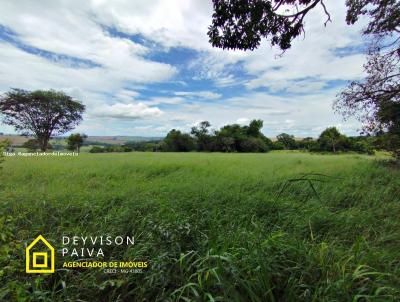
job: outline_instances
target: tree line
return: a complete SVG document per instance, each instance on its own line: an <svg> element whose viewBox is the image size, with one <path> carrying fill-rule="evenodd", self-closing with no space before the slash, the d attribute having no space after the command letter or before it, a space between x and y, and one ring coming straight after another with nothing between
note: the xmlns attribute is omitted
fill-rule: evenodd
<svg viewBox="0 0 400 302"><path fill-rule="evenodd" d="M224 152L229 153L233 152L244 153L264 153L273 150L301 150L313 152L329 152L333 153L344 152L354 152L368 154L373 154L375 149L385 149L384 141L381 137L375 136L367 136L349 137L339 132L337 128L333 127L329 127L322 132L317 139L310 137L297 139L292 135L286 133L282 133L276 136L276 139L272 140L264 135L261 131L263 124L263 120L253 120L247 125L231 124L223 126L218 130L211 130L211 124L207 121L203 121L197 126L193 127L189 133L186 133L176 129L171 129L163 140L158 141L128 142L122 145L101 147L99 146L93 146L89 152L93 153L114 152L148 151L159 152Z"/></svg>
<svg viewBox="0 0 400 302"><path fill-rule="evenodd" d="M340 152L353 151L363 153L372 153L374 149L382 149L390 151L399 159L400 136L399 123L395 122L400 114L399 108L396 103L390 103L394 106L385 107L383 116L389 116L391 128L381 130L368 137L347 137L340 133L335 127L328 128L322 132L318 139L306 138L297 141L293 136L286 133L279 134L274 141L266 137L261 131L263 124L263 120L252 120L249 125L229 124L224 126L217 130L212 130L209 121L203 121L197 126L193 127L188 134L173 128L161 142L131 142L121 146L94 147L89 151L93 153L105 152L154 151L177 152L197 151L202 152L267 152L271 150L294 150L298 149L319 152ZM31 151L39 149L45 151L54 147L49 143L50 138L70 131L81 122L85 106L62 92L40 90L31 92L14 88L0 98L0 112L4 123L13 126L18 131L35 137L25 143L24 147ZM67 149L79 152L86 138L85 134L71 134L67 140Z"/></svg>

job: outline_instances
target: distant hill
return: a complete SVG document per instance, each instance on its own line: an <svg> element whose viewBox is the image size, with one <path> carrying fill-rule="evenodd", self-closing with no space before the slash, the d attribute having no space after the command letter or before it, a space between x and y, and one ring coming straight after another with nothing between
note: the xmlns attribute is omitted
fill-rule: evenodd
<svg viewBox="0 0 400 302"><path fill-rule="evenodd" d="M163 137L154 137L134 136L88 136L87 140L86 138L86 143L90 144L91 142L96 143L102 143L107 144L118 145L123 144L129 141L129 142L150 141L155 141L163 139Z"/></svg>

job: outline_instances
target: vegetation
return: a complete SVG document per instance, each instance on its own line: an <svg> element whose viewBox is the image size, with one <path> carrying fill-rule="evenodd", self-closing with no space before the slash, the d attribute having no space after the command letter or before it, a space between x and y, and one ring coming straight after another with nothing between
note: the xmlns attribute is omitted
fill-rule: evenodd
<svg viewBox="0 0 400 302"><path fill-rule="evenodd" d="M193 138L188 134L182 132L178 130L172 129L167 135L163 142L164 147L162 148L166 151L173 152L184 152L193 151L195 148L195 142Z"/></svg>
<svg viewBox="0 0 400 302"><path fill-rule="evenodd" d="M374 134L385 134L381 139L385 140L386 149L390 150L400 163L400 37L400 2L393 0L384 1L368 0L346 0L347 9L346 24L353 25L363 16L367 17L369 21L363 33L370 41L370 46L368 50L368 60L364 67L366 75L365 79L352 82L338 97L334 105L335 110L343 114L344 118L355 116L363 123L365 133ZM250 1L244 0L235 1L223 0L213 0L214 11L208 33L211 44L215 47L230 49L255 50L259 46L262 38L266 38L272 46L276 45L284 51L290 48L292 40L304 33L304 18L312 10L319 5L323 8L327 17L325 24L331 19L323 0L254 0Z"/></svg>
<svg viewBox="0 0 400 302"><path fill-rule="evenodd" d="M223 126L220 130L213 132L209 130L210 122L201 122L198 127L193 127L191 133L192 137L179 131L172 130L162 144L152 150L145 151L162 151L185 152L195 150L195 145L197 151L218 152L244 152L248 153L267 152L271 150L304 150L316 152L331 152L336 153L337 151L346 152L353 151L359 153L373 154L375 149L387 149L385 144L380 143L380 146L377 142L366 137L347 137L339 132L335 127L330 127L323 131L317 141L309 137L297 142L294 136L286 133L279 134L274 143L260 132L264 122L260 120L252 120L248 126L241 126L237 124ZM387 141L387 138L381 138L380 141Z"/></svg>
<svg viewBox="0 0 400 302"><path fill-rule="evenodd" d="M67 144L68 144L67 148L68 150L80 152L80 149L88 135L76 133L78 134L71 134L67 139Z"/></svg>
<svg viewBox="0 0 400 302"><path fill-rule="evenodd" d="M6 139L1 141L0 142L0 168L1 170L1 165L4 159L2 158L4 157L3 152L4 152L6 148L10 146L10 141Z"/></svg>
<svg viewBox="0 0 400 302"><path fill-rule="evenodd" d="M273 143L261 133L263 122L262 120L252 120L248 126L242 126L238 124L226 125L215 131L210 131L211 124L207 121L201 122L198 126L191 129L192 136L181 132L174 129L170 131L164 140L160 150L165 151L183 152L197 150L195 151L218 152L266 152L270 150Z"/></svg>
<svg viewBox="0 0 400 302"><path fill-rule="evenodd" d="M292 40L304 32L304 19L308 12L319 4L323 7L328 18L326 22L330 20L330 16L324 4L323 0L248 0L239 0L235 1L223 0L213 0L214 7L214 11L208 33L210 43L215 47L226 49L254 50L259 46L262 38L266 38L272 45L276 45L283 50L290 48Z"/></svg>
<svg viewBox="0 0 400 302"><path fill-rule="evenodd" d="M399 215L400 171L376 163L372 158L359 155L345 155L331 156L305 153L271 152L267 154L163 153L82 154L73 158L6 158L0 178L0 300L7 301L397 301L400 296L400 269L398 263L400 224ZM41 233L59 250L62 235L69 234L133 234L136 238L134 246L107 249L107 258L120 260L144 259L150 261L149 269L142 274L106 274L100 269L60 269L63 258L57 253L57 271L49 275L28 275L24 273L24 245Z"/></svg>
<svg viewBox="0 0 400 302"><path fill-rule="evenodd" d="M336 127L332 127L325 129L321 134L319 138L320 147L326 150L327 150L331 151L335 153L338 145L343 139L342 135L339 132Z"/></svg>
<svg viewBox="0 0 400 302"><path fill-rule="evenodd" d="M23 143L22 147L26 149L27 149L28 152L36 152L36 151L41 149L40 142L36 139L29 139L29 140L24 143ZM52 149L54 149L53 148L52 144L48 143L47 144L47 150Z"/></svg>
<svg viewBox="0 0 400 302"><path fill-rule="evenodd" d="M48 143L52 135L57 136L72 130L82 119L82 114L85 110L85 106L64 93L51 90L47 91L39 90L31 92L19 89L13 89L0 98L0 113L3 117L3 123L14 127L16 131L35 135L37 141L42 151L48 150Z"/></svg>
<svg viewBox="0 0 400 302"><path fill-rule="evenodd" d="M297 148L297 143L296 145L295 137L286 133L281 133L275 138L277 138L277 142L280 143L283 147L282 149L292 150ZM279 143L278 146L280 146ZM279 149L281 148L279 147L278 147Z"/></svg>
<svg viewBox="0 0 400 302"><path fill-rule="evenodd" d="M276 45L283 50L289 49L293 40L304 32L304 17L319 5L324 11L326 16L325 25L332 20L323 0L238 0L234 1L226 0L213 0L214 12L212 16L212 23L208 30L209 41L213 46L225 49L253 50L259 47L262 38L266 39L272 46ZM362 15L369 18L369 22L363 35L376 35L385 36L399 33L399 24L400 6L398 1L392 0L385 1L367 0L347 0L346 5L348 9L346 19L347 24L351 25L356 23ZM396 40L397 46L400 41Z"/></svg>

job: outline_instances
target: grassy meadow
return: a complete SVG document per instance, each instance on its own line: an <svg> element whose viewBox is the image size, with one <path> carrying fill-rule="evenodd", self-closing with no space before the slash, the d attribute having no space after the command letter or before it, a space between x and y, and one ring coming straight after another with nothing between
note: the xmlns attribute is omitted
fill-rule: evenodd
<svg viewBox="0 0 400 302"><path fill-rule="evenodd" d="M272 152L267 154L147 153L82 154L77 157L31 158L6 158L0 171L0 301L400 301L400 170L382 164L376 157L356 155L320 155L296 152ZM147 259L151 266L141 274L106 274L100 269L61 269L57 253L57 273L46 275L29 275L25 273L24 246L40 233L53 243L58 244L62 235L131 234L135 236L135 245L128 248L106 247L107 254L118 260Z"/></svg>

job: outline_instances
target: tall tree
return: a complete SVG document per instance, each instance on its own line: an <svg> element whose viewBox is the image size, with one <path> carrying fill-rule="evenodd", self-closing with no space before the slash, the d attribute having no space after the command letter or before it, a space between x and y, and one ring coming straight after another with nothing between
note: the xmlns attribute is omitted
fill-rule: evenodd
<svg viewBox="0 0 400 302"><path fill-rule="evenodd" d="M284 149L291 150L291 149L295 149L297 144L296 143L295 139L293 135L290 135L286 133L282 133L277 136L277 141L283 144L284 145Z"/></svg>
<svg viewBox="0 0 400 302"><path fill-rule="evenodd" d="M183 133L181 131L174 129L172 129L167 135L164 140L164 150L170 152L186 152L194 150L195 148L194 140L189 134Z"/></svg>
<svg viewBox="0 0 400 302"><path fill-rule="evenodd" d="M211 125L208 121L203 121L196 127L192 127L191 130L191 134L196 138L197 142L197 147L198 151L211 151L212 143L212 137L209 132L209 127L210 129Z"/></svg>
<svg viewBox="0 0 400 302"><path fill-rule="evenodd" d="M246 131L249 136L256 137L263 137L263 133L262 135L261 130L263 127L263 121L261 120L251 120L249 126L245 126Z"/></svg>
<svg viewBox="0 0 400 302"><path fill-rule="evenodd" d="M391 151L400 160L400 34L400 2L395 0L376 1L358 0L350 0L346 2L349 7L347 22L351 24L355 23L361 15L367 15L372 19L364 31L364 35L372 38L367 54L367 62L364 66L366 77L361 80L351 82L347 88L338 97L334 104L334 109L343 115L345 119L354 116L363 123L363 130L367 133L387 133L383 137L385 141L386 148Z"/></svg>
<svg viewBox="0 0 400 302"><path fill-rule="evenodd" d="M337 146L340 141L342 136L336 127L332 127L325 129L320 135L318 141L323 149L324 148L325 148L335 153L337 150Z"/></svg>
<svg viewBox="0 0 400 302"><path fill-rule="evenodd" d="M82 115L85 109L84 105L62 92L51 90L47 91L41 90L32 91L32 92L19 89L12 89L0 98L0 112L3 118L3 123L9 125L14 126L15 130L27 134L33 134L38 141L42 151L46 151L48 147L48 143L51 137L70 131L82 121Z"/></svg>

